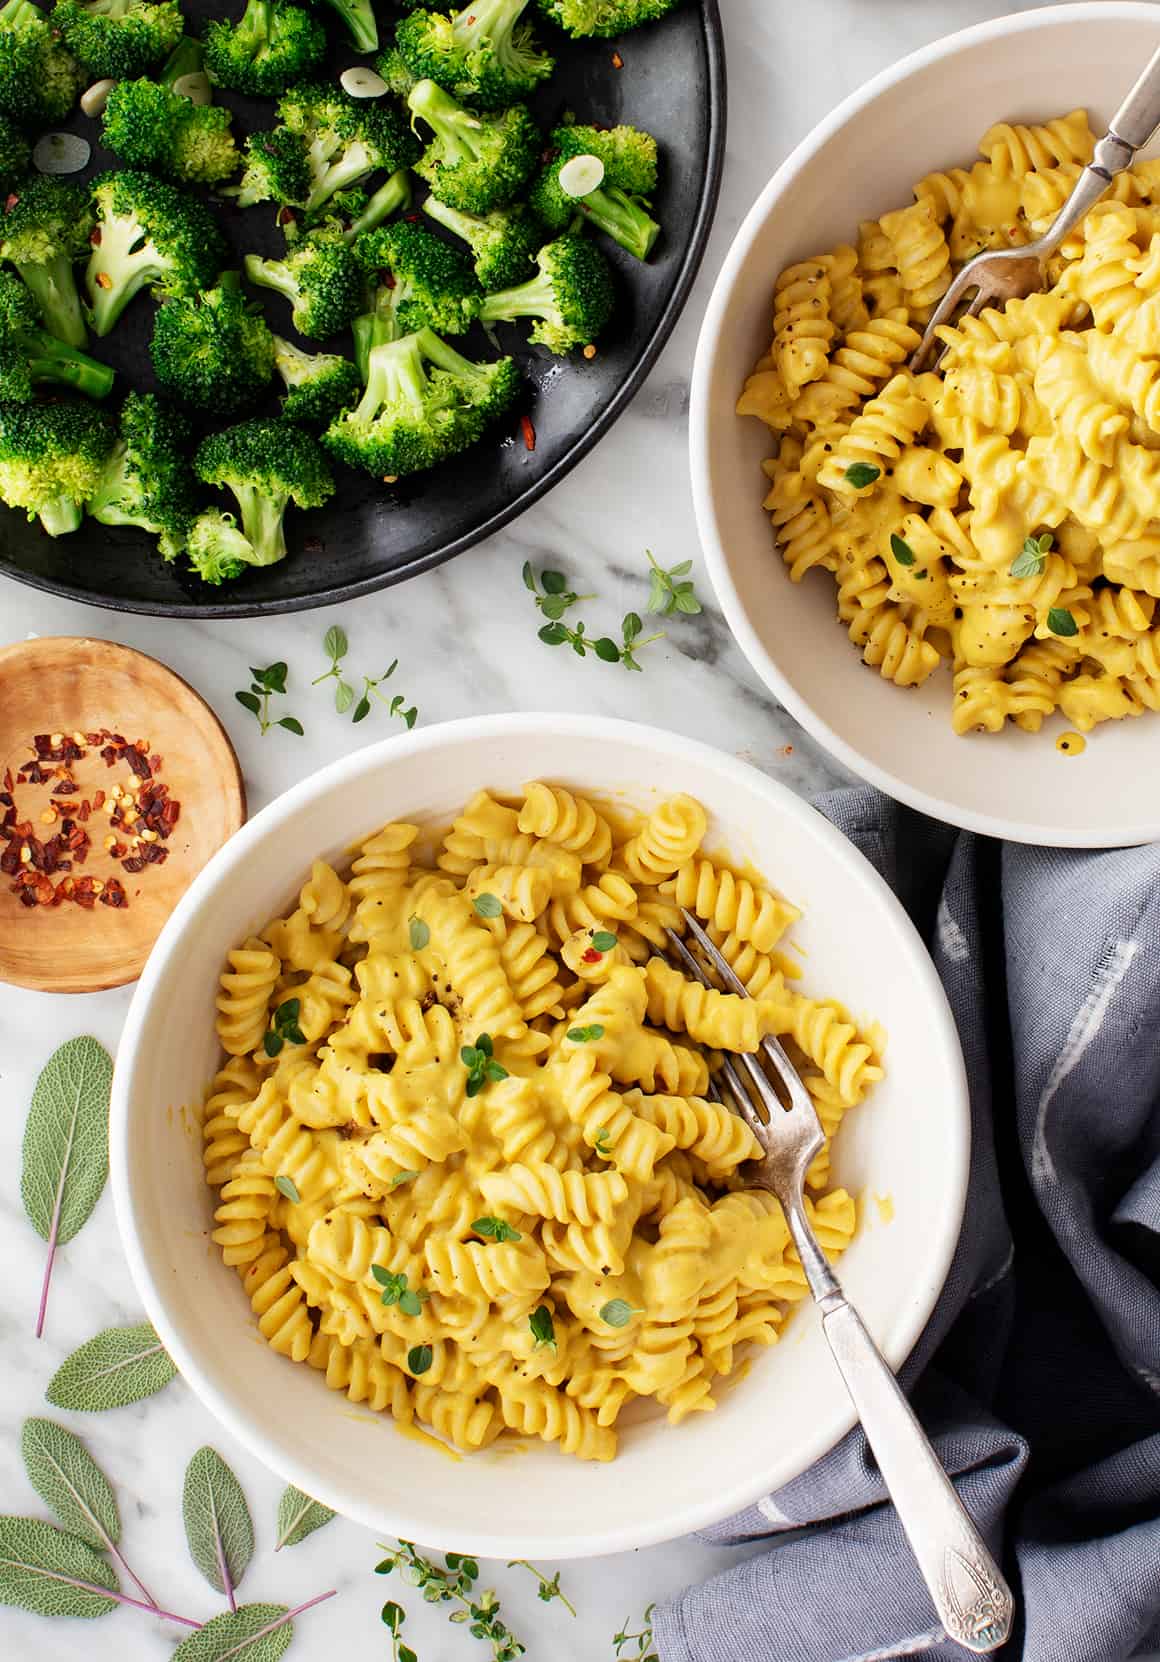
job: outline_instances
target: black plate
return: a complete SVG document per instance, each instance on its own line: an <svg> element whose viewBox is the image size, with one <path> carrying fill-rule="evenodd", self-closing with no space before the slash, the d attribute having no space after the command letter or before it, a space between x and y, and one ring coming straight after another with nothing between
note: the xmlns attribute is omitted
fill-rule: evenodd
<svg viewBox="0 0 1160 1662"><path fill-rule="evenodd" d="M655 212L664 229L651 261L643 265L601 238L617 269L620 297L616 317L592 362L577 354L564 361L525 344L526 329L501 326L498 342L523 363L527 385L523 409L535 428L535 451L528 452L518 420L461 457L391 488L341 467L335 469L339 490L324 510L287 514L288 559L217 588L162 562L144 533L85 524L76 534L53 540L19 514L0 507L0 570L31 585L109 609L177 616L246 616L327 605L385 587L442 563L508 524L560 480L609 428L637 392L676 323L702 258L716 203L724 149L726 101L723 43L716 0L689 0L661 22L614 41L571 42L542 22L536 25L558 58L557 73L533 103L545 126L568 109L599 125L629 122L652 132L661 144L662 172ZM153 386L148 354L154 304L138 297L113 333L94 350L124 373L120 385ZM242 212L226 207L221 218L237 249L273 254L283 245L269 204ZM236 110L235 133L273 125L271 104L222 96ZM290 334L286 302L261 290L271 327ZM183 8L192 19L222 14L223 7L193 3ZM481 332L466 339L468 355L493 355ZM116 158L95 146L90 174L116 164ZM92 141L100 126L77 115L69 125ZM335 55L334 68L365 61L344 50ZM393 8L380 6L381 31L388 38Z"/></svg>

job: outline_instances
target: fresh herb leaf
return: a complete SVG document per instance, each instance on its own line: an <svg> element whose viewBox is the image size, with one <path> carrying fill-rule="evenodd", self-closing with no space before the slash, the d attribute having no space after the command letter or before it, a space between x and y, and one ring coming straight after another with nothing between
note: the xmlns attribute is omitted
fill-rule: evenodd
<svg viewBox="0 0 1160 1662"><path fill-rule="evenodd" d="M81 1440L73 1433L50 1419L28 1418L22 1426L21 1451L30 1483L67 1532L80 1538L96 1550L120 1556L116 1548L122 1534L119 1512L113 1488Z"/></svg>
<svg viewBox="0 0 1160 1662"><path fill-rule="evenodd" d="M329 628L324 637L324 650L331 659L336 663L344 657L348 650L348 638L345 632L340 626L334 625Z"/></svg>
<svg viewBox="0 0 1160 1662"><path fill-rule="evenodd" d="M598 1154L605 1158L609 1158L610 1130L606 1127L599 1127L593 1139L593 1147Z"/></svg>
<svg viewBox="0 0 1160 1662"><path fill-rule="evenodd" d="M21 1195L28 1218L48 1247L35 1330L38 1338L43 1332L51 1277L57 1248L74 1238L90 1216L104 1188L108 1170L108 1119L112 1072L112 1059L94 1037L80 1037L65 1042L56 1050L40 1072L33 1093L23 1139Z"/></svg>
<svg viewBox="0 0 1160 1662"><path fill-rule="evenodd" d="M215 1450L205 1445L193 1455L186 1470L183 1494L183 1518L191 1559L211 1586L226 1597L231 1611L236 1611L235 1587L240 1584L254 1551L253 1525L247 1502L236 1475Z"/></svg>
<svg viewBox="0 0 1160 1662"><path fill-rule="evenodd" d="M503 908L500 899L492 893L482 893L472 899L472 907L480 917L488 919L500 916Z"/></svg>
<svg viewBox="0 0 1160 1662"><path fill-rule="evenodd" d="M430 1345L422 1344L411 1348L407 1354L407 1363L408 1369L413 1376L418 1377L425 1373L430 1369L433 1359L433 1350Z"/></svg>
<svg viewBox="0 0 1160 1662"><path fill-rule="evenodd" d="M350 708L355 696L353 687L343 679L337 679L334 698L336 712L341 715L346 713Z"/></svg>
<svg viewBox="0 0 1160 1662"><path fill-rule="evenodd" d="M638 1631L628 1631L628 1620L621 1631L613 1636L616 1658L623 1662L660 1662L653 1647L652 1617L656 1604L650 1604L644 1612L642 1629ZM636 1649L630 1653L623 1647L635 1643Z"/></svg>
<svg viewBox="0 0 1160 1662"><path fill-rule="evenodd" d="M381 1303L385 1306L397 1305L403 1313L413 1317L419 1314L423 1303L429 1299L429 1293L422 1289L411 1289L408 1285L408 1277L405 1272L393 1273L374 1263L371 1267L372 1274L381 1287Z"/></svg>
<svg viewBox="0 0 1160 1662"><path fill-rule="evenodd" d="M577 1614L575 1607L560 1588L560 1571L550 1578L546 1577L536 1566L525 1560L516 1560L508 1562L508 1567L522 1567L529 1571L539 1582L537 1598L547 1603L558 1599L575 1619Z"/></svg>
<svg viewBox="0 0 1160 1662"><path fill-rule="evenodd" d="M477 1038L474 1046L461 1046L460 1059L467 1071L466 1094L470 1099L479 1094L489 1082L497 1082L508 1077L508 1072L493 1056L493 1041L488 1033L482 1033Z"/></svg>
<svg viewBox="0 0 1160 1662"><path fill-rule="evenodd" d="M569 645L577 656L584 658L590 649L600 661L622 664L628 670L640 671L641 667L634 655L634 648L641 647L663 637L663 631L641 640L642 623L638 613L630 612L622 619L621 644L606 636L595 638L587 636L583 621L571 628L560 620L565 612L578 601L596 597L589 595L578 595L559 586L567 582L561 573L545 572L541 574L545 591L540 595L530 563L525 563L523 574L525 584L534 595L537 608L550 620L538 630L538 639L550 646Z"/></svg>
<svg viewBox="0 0 1160 1662"><path fill-rule="evenodd" d="M864 489L876 481L881 475L881 470L877 465L861 462L855 462L845 469L844 479L856 490Z"/></svg>
<svg viewBox="0 0 1160 1662"><path fill-rule="evenodd" d="M645 550L650 567L650 589L647 610L651 613L667 616L676 613L695 615L702 611L702 605L696 595L694 583L690 580L681 581L691 569L691 560L683 561L667 571L658 564L650 550Z"/></svg>
<svg viewBox="0 0 1160 1662"><path fill-rule="evenodd" d="M270 1028L263 1037L263 1047L266 1055L272 1058L280 1053L286 1041L299 1046L307 1042L298 1024L301 1006L299 998L286 999L274 1012Z"/></svg>
<svg viewBox="0 0 1160 1662"><path fill-rule="evenodd" d="M86 1542L39 1519L0 1516L0 1602L42 1615L92 1618L106 1615L116 1608L118 1584L111 1566Z"/></svg>
<svg viewBox="0 0 1160 1662"><path fill-rule="evenodd" d="M898 533L891 533L889 540L890 549L897 563L905 567L911 567L915 564L916 556L908 543Z"/></svg>
<svg viewBox="0 0 1160 1662"><path fill-rule="evenodd" d="M360 698L355 708L352 718L352 723L357 724L366 718L370 711L370 704L369 697L365 694Z"/></svg>
<svg viewBox="0 0 1160 1662"><path fill-rule="evenodd" d="M532 594L537 608L550 622L557 622L574 605L580 601L595 598L592 594L580 595L569 589L565 575L556 571L545 569L540 572L541 594L531 562L525 562L522 571L524 584ZM550 638L542 628L539 636L549 644L562 644L567 637L567 630Z"/></svg>
<svg viewBox="0 0 1160 1662"><path fill-rule="evenodd" d="M331 1521L337 1515L332 1510L290 1484L283 1493L279 1502L276 1520L277 1538L274 1550L278 1551L287 1546L294 1546Z"/></svg>
<svg viewBox="0 0 1160 1662"><path fill-rule="evenodd" d="M291 1178L283 1174L278 1174L274 1180L275 1186L281 1194L291 1202L298 1205L301 1201L301 1196L295 1183Z"/></svg>
<svg viewBox="0 0 1160 1662"><path fill-rule="evenodd" d="M271 719L269 713L269 700L272 695L284 695L286 691L288 668L285 662L278 662L261 669L250 667L253 682L249 691L235 691L235 699L257 719L261 736L265 736L272 726L279 726L302 737L304 731L300 723L294 717L284 717L277 720Z"/></svg>
<svg viewBox="0 0 1160 1662"><path fill-rule="evenodd" d="M1053 545L1054 539L1051 532L1044 532L1038 537L1029 535L1025 539L1023 547L1010 568L1010 574L1018 579L1039 577L1044 571L1048 555Z"/></svg>
<svg viewBox="0 0 1160 1662"><path fill-rule="evenodd" d="M583 1043L598 1040L604 1036L604 1028L602 1024L594 1023L589 1025L575 1027L568 1030L566 1036L568 1040L577 1043Z"/></svg>
<svg viewBox="0 0 1160 1662"><path fill-rule="evenodd" d="M1058 637L1066 638L1075 637L1079 631L1078 625L1073 615L1069 609L1061 607L1054 607L1048 610L1046 622L1048 629Z"/></svg>
<svg viewBox="0 0 1160 1662"><path fill-rule="evenodd" d="M408 924L410 945L413 951L423 950L429 943L430 937L430 929L426 922L412 914Z"/></svg>
<svg viewBox="0 0 1160 1662"><path fill-rule="evenodd" d="M482 1237L492 1239L498 1243L509 1241L518 1243L522 1238L522 1234L502 1219L491 1215L478 1218L471 1225L472 1231Z"/></svg>
<svg viewBox="0 0 1160 1662"><path fill-rule="evenodd" d="M600 930L595 932L592 936L591 945L602 954L613 951L617 945L617 936L609 931Z"/></svg>
<svg viewBox="0 0 1160 1662"><path fill-rule="evenodd" d="M407 1583L418 1590L428 1604L449 1603L455 1607L449 1614L449 1620L456 1625L466 1625L473 1636L488 1642L491 1648L491 1662L514 1662L526 1653L526 1649L501 1619L499 1598L492 1590L479 1591L476 1586L480 1571L476 1559L450 1552L445 1555L445 1569L420 1554L411 1542L400 1541L395 1549L383 1548L387 1555L376 1567L376 1574L390 1574L397 1570ZM393 1614L402 1607L390 1603L383 1608L383 1619L395 1641L405 1616ZM396 1662L416 1662L414 1653L399 1645Z"/></svg>
<svg viewBox="0 0 1160 1662"><path fill-rule="evenodd" d="M602 1306L599 1312L600 1319L613 1328L622 1328L628 1325L634 1315L643 1314L642 1310L631 1306L625 1300L617 1298L609 1301Z"/></svg>
<svg viewBox="0 0 1160 1662"><path fill-rule="evenodd" d="M158 1392L176 1376L176 1369L150 1324L143 1323L128 1327L106 1329L82 1345L63 1362L46 1388L45 1398L56 1407L72 1411L97 1412L126 1405Z"/></svg>
<svg viewBox="0 0 1160 1662"><path fill-rule="evenodd" d="M546 1347L555 1351L556 1345L553 1316L548 1306L540 1305L529 1318L529 1324L535 1343L535 1348Z"/></svg>
<svg viewBox="0 0 1160 1662"><path fill-rule="evenodd" d="M400 1186L405 1183L412 1181L420 1175L418 1171L412 1170L406 1170L395 1173L391 1180L390 1186L392 1190Z"/></svg>
<svg viewBox="0 0 1160 1662"><path fill-rule="evenodd" d="M333 1589L293 1609L278 1604L250 1604L219 1614L182 1642L169 1656L168 1662L277 1662L292 1641L294 1619L312 1607L334 1596Z"/></svg>

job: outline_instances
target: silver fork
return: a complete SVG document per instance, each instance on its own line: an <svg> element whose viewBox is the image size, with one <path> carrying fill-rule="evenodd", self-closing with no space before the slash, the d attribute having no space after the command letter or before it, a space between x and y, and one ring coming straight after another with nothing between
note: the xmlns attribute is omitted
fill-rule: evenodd
<svg viewBox="0 0 1160 1662"><path fill-rule="evenodd" d="M918 374L930 358L931 368L941 355L941 345L934 334L938 326L949 322L970 290L976 293L961 315L974 315L990 304L1004 305L1009 299L1022 298L1045 287L1044 263L1107 190L1115 176L1129 167L1137 152L1149 142L1160 123L1160 51L1159 47L1113 118L1106 134L1096 143L1092 161L1081 172L1072 191L1045 236L1018 248L986 251L973 258L957 273L927 325L920 344L910 360L910 369Z"/></svg>
<svg viewBox="0 0 1160 1662"><path fill-rule="evenodd" d="M1010 1588L958 1498L931 1445L865 1325L847 1300L804 1210L804 1180L809 1165L825 1142L813 1102L778 1039L766 1036L760 1050L783 1087L789 1106L784 1106L763 1068L748 1054L727 1055L721 1070L733 1107L748 1123L765 1152L744 1171L751 1185L771 1192L781 1205L813 1296L820 1309L823 1329L947 1636L971 1652L992 1652L1009 1637L1015 1605ZM683 909L684 924L726 990L747 998L747 991L694 915ZM672 956L705 987L715 984L679 934L667 930Z"/></svg>

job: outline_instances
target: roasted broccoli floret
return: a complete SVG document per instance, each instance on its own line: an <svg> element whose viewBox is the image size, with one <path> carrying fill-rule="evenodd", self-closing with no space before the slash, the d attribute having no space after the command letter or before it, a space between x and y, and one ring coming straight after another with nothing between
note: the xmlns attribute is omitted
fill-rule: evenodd
<svg viewBox="0 0 1160 1662"><path fill-rule="evenodd" d="M185 36L168 60L159 79L123 80L111 88L103 118L104 143L133 166L148 167L185 183L216 184L236 171L240 157L231 129L231 112L221 106L196 103L175 89L175 84L201 72L203 56L200 44Z"/></svg>
<svg viewBox="0 0 1160 1662"><path fill-rule="evenodd" d="M97 487L116 434L110 415L85 400L63 400L43 403L0 405L0 498L11 507L24 509L29 519L38 518L48 534L55 537L76 530L82 521L83 505Z"/></svg>
<svg viewBox="0 0 1160 1662"><path fill-rule="evenodd" d="M292 321L298 332L310 338L325 339L347 327L364 302L363 272L352 248L340 234L325 233L291 250L284 260L268 260L252 254L245 257L245 276L254 285L274 290L290 301Z"/></svg>
<svg viewBox="0 0 1160 1662"><path fill-rule="evenodd" d="M361 377L355 364L336 354L307 354L281 337L274 337L275 367L287 390L282 402L283 419L314 427L325 427L338 412L356 401L361 390Z"/></svg>
<svg viewBox="0 0 1160 1662"><path fill-rule="evenodd" d="M14 275L0 271L0 402L28 402L37 383L57 384L99 400L106 397L113 386L114 374L110 368L58 339L41 326L39 310L28 288Z"/></svg>
<svg viewBox="0 0 1160 1662"><path fill-rule="evenodd" d="M673 9L680 0L537 0L544 14L575 38L615 36L660 19Z"/></svg>
<svg viewBox="0 0 1160 1662"><path fill-rule="evenodd" d="M375 68L392 93L405 101L419 77L413 74L396 46L380 54L376 61Z"/></svg>
<svg viewBox="0 0 1160 1662"><path fill-rule="evenodd" d="M316 0L321 4L329 7L344 24L349 41L354 50L361 53L367 53L377 50L379 43L379 33L372 0Z"/></svg>
<svg viewBox="0 0 1160 1662"><path fill-rule="evenodd" d="M537 318L529 338L559 355L594 341L606 325L614 307L614 290L608 263L597 247L581 234L568 234L546 245L537 256L538 275L522 285L484 296L480 317L486 323L507 322L523 316Z"/></svg>
<svg viewBox="0 0 1160 1662"><path fill-rule="evenodd" d="M51 23L60 31L68 48L92 76L121 79L139 77L164 60L182 34L183 21L178 5L170 0L57 0Z"/></svg>
<svg viewBox="0 0 1160 1662"><path fill-rule="evenodd" d="M290 90L280 101L277 112L283 124L306 141L312 184L305 203L307 217L318 217L337 194L362 184L371 174L383 168L392 173L415 162L422 148L399 111L387 104L355 99L334 85L308 83Z"/></svg>
<svg viewBox="0 0 1160 1662"><path fill-rule="evenodd" d="M291 85L314 71L325 57L327 45L324 26L312 13L286 0L247 0L245 12L239 22L219 19L208 22L204 34L206 64L211 80L228 90L254 97L277 97Z"/></svg>
<svg viewBox="0 0 1160 1662"><path fill-rule="evenodd" d="M234 516L217 509L211 509L203 512L195 519L186 538L185 549L191 568L205 582L216 585L240 576L253 561L252 545L237 526Z"/></svg>
<svg viewBox="0 0 1160 1662"><path fill-rule="evenodd" d="M32 294L47 331L73 347L83 347L88 339L74 273L74 262L88 252L94 219L86 187L60 178L32 174L8 198L0 224L0 257L12 263Z"/></svg>
<svg viewBox="0 0 1160 1662"><path fill-rule="evenodd" d="M499 113L477 113L464 107L429 78L416 84L408 98L409 108L429 125L436 136L414 167L441 199L453 207L481 215L513 201L520 193L540 159L541 136L526 106L519 103Z"/></svg>
<svg viewBox="0 0 1160 1662"><path fill-rule="evenodd" d="M381 274L400 335L430 328L441 334L465 334L479 314L483 296L467 256L423 227L405 222L364 234L354 245L358 261L370 280Z"/></svg>
<svg viewBox="0 0 1160 1662"><path fill-rule="evenodd" d="M7 192L28 170L31 157L31 143L20 128L8 117L0 114L0 190Z"/></svg>
<svg viewBox="0 0 1160 1662"><path fill-rule="evenodd" d="M274 365L274 340L259 307L248 301L239 288L224 280L221 285L195 296L170 298L157 311L150 351L158 381L170 393L195 409L230 415L253 405L271 382Z"/></svg>
<svg viewBox="0 0 1160 1662"><path fill-rule="evenodd" d="M358 213L344 230L345 239L352 242L366 232L378 227L394 213L408 209L412 199L412 192L410 174L408 168L400 168L390 175L383 185L365 200Z"/></svg>
<svg viewBox="0 0 1160 1662"><path fill-rule="evenodd" d="M234 556L263 567L281 560L286 554L283 519L291 500L302 509L322 506L334 493L334 481L324 452L312 437L286 421L252 420L210 435L199 447L194 458L194 470L204 483L232 491L240 508L242 533L250 546L249 556L238 550Z"/></svg>
<svg viewBox="0 0 1160 1662"><path fill-rule="evenodd" d="M210 209L181 189L140 171L124 170L99 176L92 187L98 220L86 277L93 327L98 336L107 335L135 295L147 286L163 294L192 294L210 286L226 255L224 240Z"/></svg>
<svg viewBox="0 0 1160 1662"><path fill-rule="evenodd" d="M473 215L452 208L431 194L423 203L424 211L437 222L465 241L473 253L475 275L484 289L495 289L513 286L528 277L544 239L543 228L523 204L491 211L488 215Z"/></svg>
<svg viewBox="0 0 1160 1662"><path fill-rule="evenodd" d="M83 72L43 13L31 0L9 0L0 10L0 113L40 126L61 120L71 111L83 83Z"/></svg>
<svg viewBox="0 0 1160 1662"><path fill-rule="evenodd" d="M185 417L152 394L128 393L120 415L120 434L86 507L89 516L106 525L134 525L158 537L160 553L169 561L180 555L197 509L197 488L190 461L191 431Z"/></svg>
<svg viewBox="0 0 1160 1662"><path fill-rule="evenodd" d="M245 207L269 200L284 206L304 204L312 185L305 139L282 125L271 130L252 133L246 139L245 168L239 185L221 194L236 196L239 206Z"/></svg>
<svg viewBox="0 0 1160 1662"><path fill-rule="evenodd" d="M503 108L526 96L551 75L555 66L552 57L541 49L530 27L520 21L529 0L476 0L454 15L417 9L397 25L396 47L408 69L419 79L431 79L461 100L486 108Z"/></svg>
<svg viewBox="0 0 1160 1662"><path fill-rule="evenodd" d="M534 184L529 201L534 212L553 232L565 232L578 213L639 259L647 259L661 228L649 211L649 200L657 183L657 146L650 134L625 125L603 131L587 125L564 125L552 130L549 141L553 156ZM573 166L582 157L587 165Z"/></svg>
<svg viewBox="0 0 1160 1662"><path fill-rule="evenodd" d="M335 457L386 480L425 469L469 447L512 405L520 390L520 375L511 357L484 364L469 361L427 328L398 340L375 345L370 353L365 393L357 406L334 419L323 440Z"/></svg>

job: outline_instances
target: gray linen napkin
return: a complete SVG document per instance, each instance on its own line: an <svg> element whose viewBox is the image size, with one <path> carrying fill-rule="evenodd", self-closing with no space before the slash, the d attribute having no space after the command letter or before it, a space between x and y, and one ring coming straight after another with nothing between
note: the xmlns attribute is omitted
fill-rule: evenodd
<svg viewBox="0 0 1160 1662"><path fill-rule="evenodd" d="M833 792L818 804L889 881L927 940L955 1013L972 1088L972 1163L964 1226L943 1296L900 1377L957 1488L1011 1578L1020 1605L1016 1633L1002 1655L1028 1662L1114 1662L1160 1647L1160 846L1089 853L996 844L925 820L866 787ZM661 1662L883 1662L893 1657L965 1658L941 1630L861 1432L857 1430L796 1481L705 1535L717 1543L777 1543L658 1609L655 1629Z"/></svg>

